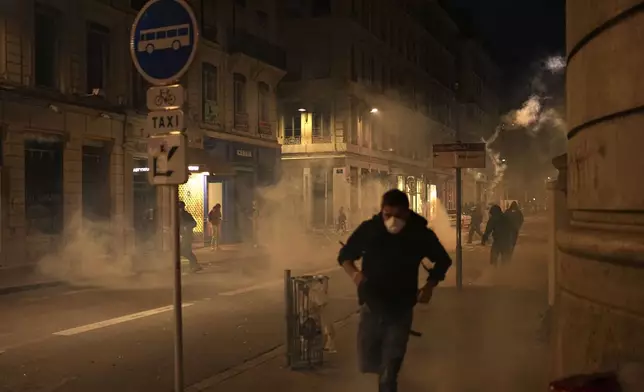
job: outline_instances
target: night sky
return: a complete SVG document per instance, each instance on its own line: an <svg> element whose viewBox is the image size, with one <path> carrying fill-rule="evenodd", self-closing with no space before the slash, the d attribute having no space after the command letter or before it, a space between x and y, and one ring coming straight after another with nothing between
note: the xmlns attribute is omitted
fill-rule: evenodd
<svg viewBox="0 0 644 392"><path fill-rule="evenodd" d="M471 28L470 34L477 37L482 44L491 51L494 59L502 68L506 77L504 81L509 89L510 101L504 103L511 107L526 94L530 79L534 76L536 65L545 58L554 55L565 55L565 0L443 0L444 5L453 12L457 13Z"/></svg>

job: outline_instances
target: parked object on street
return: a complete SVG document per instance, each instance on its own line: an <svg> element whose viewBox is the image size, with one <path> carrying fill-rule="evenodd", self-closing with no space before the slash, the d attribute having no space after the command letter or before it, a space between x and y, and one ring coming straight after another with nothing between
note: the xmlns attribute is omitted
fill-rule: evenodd
<svg viewBox="0 0 644 392"><path fill-rule="evenodd" d="M310 369L322 365L323 361L323 351L335 351L333 339L335 334L331 320L325 316L327 303L328 285L329 277L322 275L309 275L292 277L289 269L285 273L285 292L287 336L287 364L292 369Z"/></svg>

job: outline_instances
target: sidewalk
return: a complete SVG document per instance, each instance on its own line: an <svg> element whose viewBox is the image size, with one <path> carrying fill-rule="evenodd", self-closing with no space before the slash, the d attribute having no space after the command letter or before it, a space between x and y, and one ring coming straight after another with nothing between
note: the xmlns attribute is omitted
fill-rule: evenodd
<svg viewBox="0 0 644 392"><path fill-rule="evenodd" d="M37 264L32 264L27 266L8 268L0 270L0 295L10 294L18 292L65 285L66 282L38 272ZM254 248L251 246L244 246L237 244L231 245L223 245L219 251L212 251L208 248L196 248L194 251L199 261L206 267L218 264L262 257L263 253L261 248ZM172 270L172 267L166 263L159 265L158 260L152 255L148 255L146 262L142 262L136 259L132 261L132 270L129 276L134 276L141 274L147 274L164 273ZM132 256L135 258L140 258L145 256ZM91 279L86 282L91 285ZM124 276L125 280L128 276Z"/></svg>
<svg viewBox="0 0 644 392"><path fill-rule="evenodd" d="M514 264L506 269L484 274L482 284L474 283L460 293L450 287L438 288L430 306L417 306L414 329L423 332L423 337L410 339L408 354L401 376L400 390L406 392L541 392L547 390L546 369L546 346L538 340L543 313L547 307L545 280L545 264L540 262L540 255L528 247L522 252L518 249ZM344 392L368 392L377 390L376 377L358 374L355 347L355 333L357 326L357 317L353 315L344 326L338 328L336 342L338 353L326 355L326 364L319 370L308 372L296 372L285 369L283 352L267 356L253 364L249 363L189 388L193 392L276 390L286 392L302 390Z"/></svg>

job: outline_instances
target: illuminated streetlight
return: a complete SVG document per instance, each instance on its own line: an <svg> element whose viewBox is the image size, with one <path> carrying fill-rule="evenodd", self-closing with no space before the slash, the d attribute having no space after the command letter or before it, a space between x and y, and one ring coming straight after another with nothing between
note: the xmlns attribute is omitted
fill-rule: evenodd
<svg viewBox="0 0 644 392"><path fill-rule="evenodd" d="M304 108L299 108L298 111L301 112L306 112L306 109Z"/></svg>
<svg viewBox="0 0 644 392"><path fill-rule="evenodd" d="M377 108L373 108L370 110L370 114L371 113L373 114L378 113L379 110Z"/></svg>

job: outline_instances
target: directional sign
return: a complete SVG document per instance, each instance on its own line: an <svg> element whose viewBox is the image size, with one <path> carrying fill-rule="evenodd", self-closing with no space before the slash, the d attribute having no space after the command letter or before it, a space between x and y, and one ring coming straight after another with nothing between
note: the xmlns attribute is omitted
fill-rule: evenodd
<svg viewBox="0 0 644 392"><path fill-rule="evenodd" d="M184 115L183 111L179 110L161 110L161 111L148 112L147 123L147 131L152 135L172 132L177 131L181 131L185 128Z"/></svg>
<svg viewBox="0 0 644 392"><path fill-rule="evenodd" d="M165 85L175 83L187 70L196 55L199 34L197 20L190 6L183 0L151 0L146 3L138 14L131 29L130 52L135 66L139 72L146 80L155 85Z"/></svg>
<svg viewBox="0 0 644 392"><path fill-rule="evenodd" d="M176 185L186 183L188 179L187 154L187 137L183 134L172 134L168 135L159 135L151 136L148 141L149 170L148 174L149 182L153 185Z"/></svg>
<svg viewBox="0 0 644 392"><path fill-rule="evenodd" d="M433 147L433 168L485 168L486 164L486 154L485 143L451 143L449 144L435 144Z"/></svg>
<svg viewBox="0 0 644 392"><path fill-rule="evenodd" d="M182 85L172 85L170 86L156 86L152 87L147 90L147 108L152 111L158 110L177 109L181 108L184 104L185 91Z"/></svg>

